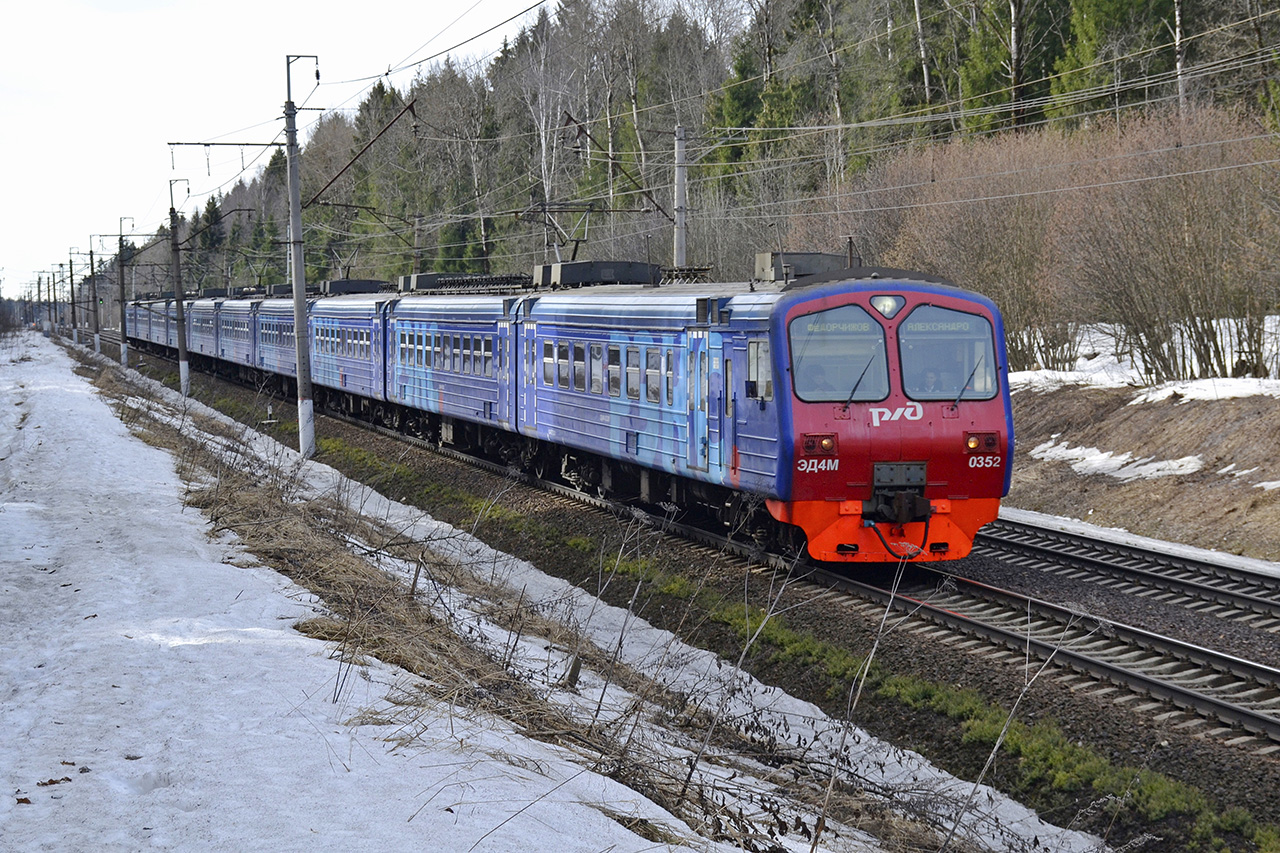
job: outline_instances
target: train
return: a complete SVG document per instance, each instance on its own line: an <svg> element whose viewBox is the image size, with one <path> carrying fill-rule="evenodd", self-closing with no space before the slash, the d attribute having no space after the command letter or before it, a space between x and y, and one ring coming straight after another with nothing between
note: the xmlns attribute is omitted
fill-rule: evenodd
<svg viewBox="0 0 1280 853"><path fill-rule="evenodd" d="M315 410L340 412L603 496L697 517L743 540L828 564L956 560L968 555L978 529L995 518L1010 485L1014 437L1002 316L988 298L919 272L860 267L795 278L724 283L654 283L655 275L623 275L598 262L557 278L541 270L510 287L379 290L306 299ZM184 303L189 357L194 365L297 394L293 300L255 296L190 298ZM127 309L127 334L133 347L176 352L176 304L172 298L134 301Z"/></svg>

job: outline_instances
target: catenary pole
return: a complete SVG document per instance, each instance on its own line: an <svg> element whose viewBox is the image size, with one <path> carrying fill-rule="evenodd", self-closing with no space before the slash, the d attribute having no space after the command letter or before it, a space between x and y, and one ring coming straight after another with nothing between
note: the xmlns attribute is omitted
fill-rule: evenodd
<svg viewBox="0 0 1280 853"><path fill-rule="evenodd" d="M675 150L674 197L675 219L673 249L673 266L677 268L686 267L687 221L687 168L685 150L685 128L678 124L675 128Z"/></svg>
<svg viewBox="0 0 1280 853"><path fill-rule="evenodd" d="M74 284L74 261L71 248L68 251L68 281L70 312L70 319L72 331L72 339L75 344L79 345L79 330L77 322L76 303Z"/></svg>
<svg viewBox="0 0 1280 853"><path fill-rule="evenodd" d="M176 329L179 364L181 396L189 397L190 389L189 366L187 344L185 312L184 308L185 296L181 275L181 267L178 232L178 218L173 199L173 184L186 179L170 179L171 206L169 211L170 221L170 233L171 265L174 297L176 302Z"/></svg>
<svg viewBox="0 0 1280 853"><path fill-rule="evenodd" d="M124 244L123 221L128 218L132 223L132 217L119 217L119 223L117 265L118 265L119 291L118 297L120 320L120 362L123 367L128 367L127 322L125 279Z"/></svg>
<svg viewBox="0 0 1280 853"><path fill-rule="evenodd" d="M310 335L307 320L307 314L300 192L300 159L296 131L296 108L292 100L290 69L294 59L310 58L319 60L316 56L298 55L286 55L286 74L287 96L285 107L286 152L287 156L290 235L289 251L294 305L294 326L296 353L298 408L299 450L304 459L312 458L315 449L314 416L309 350ZM315 78L319 80L318 64Z"/></svg>
<svg viewBox="0 0 1280 853"><path fill-rule="evenodd" d="M95 267L94 252L92 246L92 236L90 237L89 264L91 287L90 299L93 316L93 328L95 353L100 354L101 348L99 314L99 306L97 294L97 272Z"/></svg>

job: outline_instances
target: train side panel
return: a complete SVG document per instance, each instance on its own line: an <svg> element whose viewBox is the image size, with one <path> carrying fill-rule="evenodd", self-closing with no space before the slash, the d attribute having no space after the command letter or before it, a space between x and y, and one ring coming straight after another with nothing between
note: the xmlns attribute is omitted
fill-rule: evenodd
<svg viewBox="0 0 1280 853"><path fill-rule="evenodd" d="M218 358L218 337L217 314L220 300L209 298L192 301L188 313L188 349L190 353L202 355L212 358Z"/></svg>
<svg viewBox="0 0 1280 853"><path fill-rule="evenodd" d="M257 314L258 300L225 300L220 303L217 315L217 338L218 344L217 355L223 361L240 366L252 367L255 363L255 344L257 332Z"/></svg>
<svg viewBox="0 0 1280 853"><path fill-rule="evenodd" d="M712 341L706 330L695 326L696 314L693 298L654 295L582 297L572 294L539 297L522 318L519 339L522 354L521 429L528 435L645 468L704 480L720 476L719 435L712 433L706 417L711 394ZM690 371L702 371L705 381L689 381Z"/></svg>

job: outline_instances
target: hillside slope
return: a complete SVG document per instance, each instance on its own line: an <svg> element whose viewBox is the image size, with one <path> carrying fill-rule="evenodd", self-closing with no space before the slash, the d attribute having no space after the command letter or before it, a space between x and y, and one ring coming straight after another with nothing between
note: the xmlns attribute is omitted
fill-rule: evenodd
<svg viewBox="0 0 1280 853"><path fill-rule="evenodd" d="M1280 382L1256 380L1203 381L1149 391L1126 387L1020 385L1013 395L1016 441L1014 478L1007 505L1125 529L1138 534L1261 559L1280 561L1280 399L1276 395Z"/></svg>

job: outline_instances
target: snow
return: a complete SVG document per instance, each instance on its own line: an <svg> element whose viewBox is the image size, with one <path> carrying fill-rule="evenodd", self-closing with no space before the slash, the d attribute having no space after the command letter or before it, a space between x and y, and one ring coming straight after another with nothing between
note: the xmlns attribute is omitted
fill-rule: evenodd
<svg viewBox="0 0 1280 853"><path fill-rule="evenodd" d="M1203 467L1203 461L1197 456L1189 456L1174 460L1157 460L1152 456L1137 458L1130 452L1116 453L1082 446L1073 448L1066 442L1049 441L1035 447L1029 453L1033 458L1065 462L1080 475L1105 474L1125 482L1138 479L1145 479L1194 473Z"/></svg>
<svg viewBox="0 0 1280 853"><path fill-rule="evenodd" d="M9 795L0 798L0 851L77 850L380 849L618 851L739 849L736 844L712 842L647 798L595 772L595 757L525 737L502 717L439 701L407 709L403 697L417 692L424 680L375 661L344 665L329 644L305 637L290 626L324 610L311 594L258 563L233 540L211 538L203 515L182 507L183 485L168 454L131 435L53 343L28 332L0 345L0 619L5 628L0 667L0 773ZM962 816L962 836L993 850L1025 849L1032 839L1059 852L1103 849L1099 839L1044 824L1035 814L995 792L946 775L915 755L869 737L627 613L357 484L262 437L250 436L235 451L267 465L293 465L314 492L332 494L442 550L494 587L514 591L539 614L571 624L601 649L617 649L624 663L732 721L748 720L816 762L837 761L867 791L880 792L906 813ZM530 634L514 637L485 617L487 601L473 593L443 588L435 606L457 631L504 656L543 698L578 718L597 713L620 720L643 700L585 668L575 691L562 686L570 654ZM695 778L732 808L748 812L781 792L750 759L717 752ZM682 768L696 743L641 714L634 741L646 760ZM878 851L875 841L850 827L833 827L818 848L825 851ZM194 430L174 394L149 382L162 404L140 402ZM609 815L643 819L663 830L671 843L652 843ZM779 840L789 850L809 850L808 842L791 833ZM414 568L386 559L384 570L408 573ZM793 815L812 827L816 812Z"/></svg>
<svg viewBox="0 0 1280 853"><path fill-rule="evenodd" d="M1146 389L1136 395L1129 405L1139 405L1150 402L1156 402L1171 398L1179 402L1198 400L1218 401L1256 396L1267 396L1280 398L1280 380L1241 378L1212 378L1200 380L1168 382L1152 388Z"/></svg>

